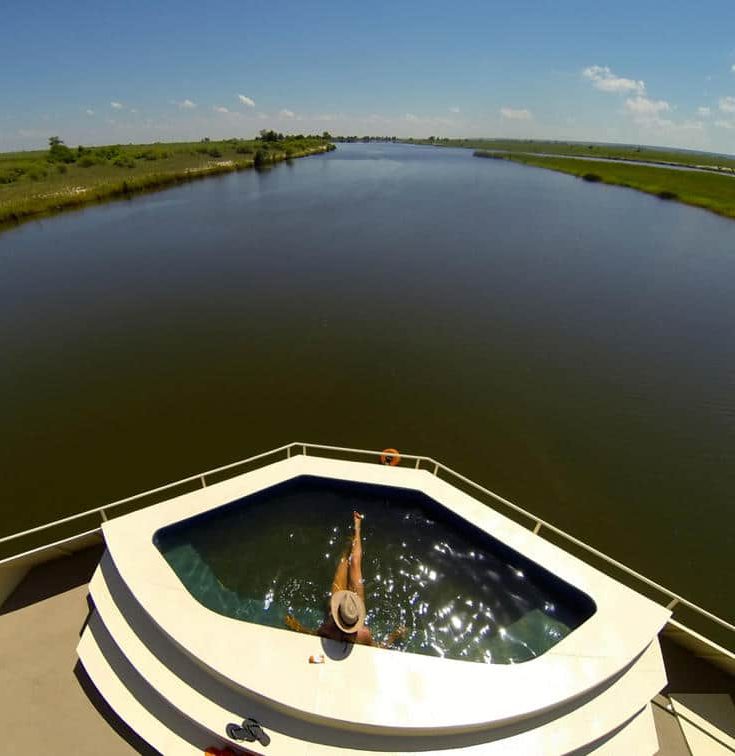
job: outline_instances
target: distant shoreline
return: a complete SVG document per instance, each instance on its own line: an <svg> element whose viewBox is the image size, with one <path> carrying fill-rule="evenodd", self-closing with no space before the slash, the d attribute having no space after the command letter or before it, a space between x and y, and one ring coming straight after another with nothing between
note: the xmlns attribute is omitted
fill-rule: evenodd
<svg viewBox="0 0 735 756"><path fill-rule="evenodd" d="M476 157L504 160L572 175L592 183L601 183L633 189L667 200L674 201L703 209L730 219L735 219L735 156L646 146L526 139L451 139L438 137L426 139L408 139L400 141L410 144L473 149Z"/></svg>
<svg viewBox="0 0 735 756"><path fill-rule="evenodd" d="M89 148L80 154L70 150L77 158L73 163L51 162L45 152L0 154L0 233L28 221L35 220L69 210L157 191L185 182L252 168L264 168L283 161L324 153L335 149L334 145L319 138L283 139L269 143L237 140L196 143L141 145ZM104 158L105 150L115 158ZM90 155L85 164L80 156ZM2 180L8 175L13 181Z"/></svg>
<svg viewBox="0 0 735 756"><path fill-rule="evenodd" d="M726 218L735 219L735 178L701 169L684 170L661 165L639 164L620 158L608 161L600 160L586 160L570 156L533 155L526 153L505 153L476 150L474 156L509 161L572 175L592 183L602 183L634 189L657 197L663 200L670 200L707 210Z"/></svg>

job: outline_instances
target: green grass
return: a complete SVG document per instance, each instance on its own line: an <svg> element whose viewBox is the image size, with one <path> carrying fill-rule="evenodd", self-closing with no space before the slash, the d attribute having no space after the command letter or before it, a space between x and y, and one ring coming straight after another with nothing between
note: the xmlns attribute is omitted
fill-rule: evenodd
<svg viewBox="0 0 735 756"><path fill-rule="evenodd" d="M610 163L579 159L510 153L476 151L475 156L506 160L570 174L591 182L599 182L631 188L655 195L665 200L673 200L703 208L730 218L735 218L735 177L707 172L684 170L645 165L637 165L621 162Z"/></svg>
<svg viewBox="0 0 735 756"><path fill-rule="evenodd" d="M623 161L635 161L703 167L722 170L728 173L735 173L735 156L670 149L662 149L640 146L535 140L481 139L442 139L433 141L427 140L411 140L420 143L469 148L478 150L555 155L564 155L581 158L601 158Z"/></svg>
<svg viewBox="0 0 735 756"><path fill-rule="evenodd" d="M262 167L280 161L334 149L333 145L319 137L286 137L277 141L245 140L237 139L188 143L163 143L136 145L115 145L102 147L11 153L0 153L0 227L82 205L160 188L184 181L257 166Z"/></svg>

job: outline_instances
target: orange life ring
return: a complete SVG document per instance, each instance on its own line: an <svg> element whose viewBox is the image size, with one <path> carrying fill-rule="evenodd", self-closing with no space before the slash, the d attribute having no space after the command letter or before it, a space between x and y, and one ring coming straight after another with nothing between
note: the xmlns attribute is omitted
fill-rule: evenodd
<svg viewBox="0 0 735 756"><path fill-rule="evenodd" d="M399 453L397 449L393 448L387 448L383 450L380 456L380 461L382 465L397 466L400 462L401 458Z"/></svg>

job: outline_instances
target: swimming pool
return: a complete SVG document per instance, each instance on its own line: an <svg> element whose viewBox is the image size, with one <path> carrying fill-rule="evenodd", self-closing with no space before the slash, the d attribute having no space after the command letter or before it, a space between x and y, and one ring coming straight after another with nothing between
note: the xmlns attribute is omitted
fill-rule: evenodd
<svg viewBox="0 0 735 756"><path fill-rule="evenodd" d="M292 614L304 625L314 629L323 621L334 569L352 534L352 510L363 512L363 563L368 625L378 642L401 625L409 631L394 647L407 652L493 664L519 663L542 655L595 613L595 603L590 597L417 490L303 475L157 530L154 542L190 594L210 610L231 618L284 629L286 614Z"/></svg>

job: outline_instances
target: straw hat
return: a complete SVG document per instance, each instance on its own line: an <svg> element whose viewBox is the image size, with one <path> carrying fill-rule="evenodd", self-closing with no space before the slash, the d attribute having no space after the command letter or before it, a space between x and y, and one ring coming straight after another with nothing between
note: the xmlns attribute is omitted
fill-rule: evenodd
<svg viewBox="0 0 735 756"><path fill-rule="evenodd" d="M357 632L364 625L366 614L366 609L363 602L357 593L347 590L341 590L336 592L332 595L330 603L331 615L339 629L348 634Z"/></svg>

